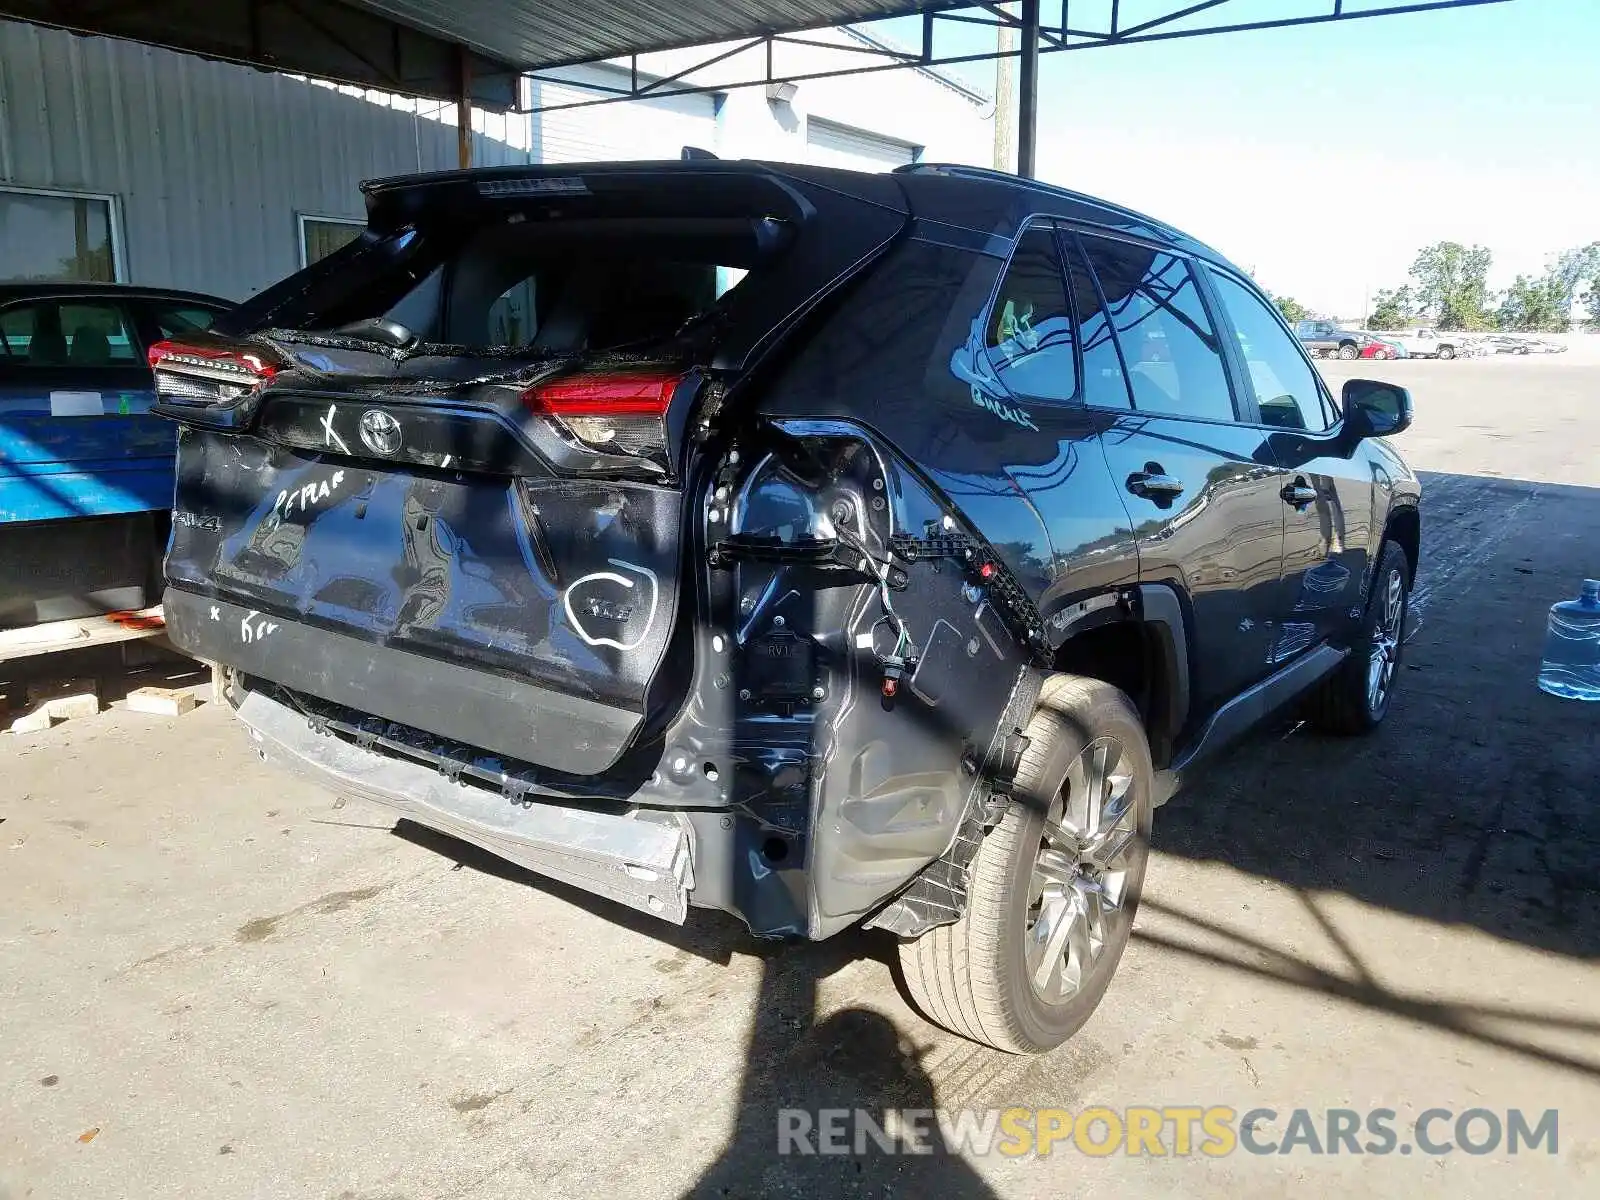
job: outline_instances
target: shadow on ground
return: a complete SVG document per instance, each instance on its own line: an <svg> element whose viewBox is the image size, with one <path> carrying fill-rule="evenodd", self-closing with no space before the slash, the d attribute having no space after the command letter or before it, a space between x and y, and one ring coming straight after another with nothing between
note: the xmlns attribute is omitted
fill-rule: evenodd
<svg viewBox="0 0 1600 1200"><path fill-rule="evenodd" d="M1315 736L1289 716L1214 762L1157 815L1153 845L1164 854L1222 863L1291 887L1346 960L1334 971L1198 912L1182 912L1147 897L1146 907L1195 939L1141 930L1134 936L1180 959L1219 965L1280 985L1294 986L1598 1078L1600 1062L1547 1044L1550 1035L1600 1035L1600 1019L1447 1000L1385 987L1319 908L1318 894L1332 892L1440 924L1468 925L1500 938L1574 957L1600 956L1600 765L1599 708L1546 697L1534 687L1548 603L1575 593L1578 579L1600 572L1600 490L1439 474L1425 479L1428 507L1413 629L1391 718L1375 736L1350 740ZM850 1007L819 1020L817 984L858 957L893 955L887 940L853 931L821 944L773 945L756 942L732 919L701 911L682 929L529 874L448 838L403 823L396 832L478 869L516 878L710 961L726 963L734 950L761 955L763 968L734 1133L726 1149L688 1195L709 1198L793 1194L981 1197L993 1194L965 1162L945 1152L934 1126L928 1155L778 1156L779 1115L785 1110L922 1109L938 1103L923 1049L876 1011Z"/></svg>

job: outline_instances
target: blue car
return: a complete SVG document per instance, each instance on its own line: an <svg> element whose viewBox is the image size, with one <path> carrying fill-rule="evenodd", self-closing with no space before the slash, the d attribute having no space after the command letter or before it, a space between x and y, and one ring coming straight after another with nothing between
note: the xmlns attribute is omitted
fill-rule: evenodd
<svg viewBox="0 0 1600 1200"><path fill-rule="evenodd" d="M105 284L0 282L0 629L141 606L157 600L160 555L166 543L174 484L175 434L171 424L148 413L155 394L146 355L151 343L208 328L216 316L234 307L224 299L193 293Z"/></svg>

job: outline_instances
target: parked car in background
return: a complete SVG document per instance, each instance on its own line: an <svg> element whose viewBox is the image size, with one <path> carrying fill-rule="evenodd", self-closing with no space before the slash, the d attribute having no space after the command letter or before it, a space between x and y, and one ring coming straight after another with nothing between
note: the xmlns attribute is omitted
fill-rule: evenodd
<svg viewBox="0 0 1600 1200"><path fill-rule="evenodd" d="M1363 350L1374 341L1373 336L1362 331L1344 329L1334 322L1322 319L1308 318L1295 323L1295 335L1300 342L1314 357L1331 356L1352 361L1361 356Z"/></svg>
<svg viewBox="0 0 1600 1200"><path fill-rule="evenodd" d="M1388 360L1408 357L1408 353L1402 345L1374 335L1368 343L1360 351L1360 358L1365 359Z"/></svg>
<svg viewBox="0 0 1600 1200"><path fill-rule="evenodd" d="M1547 338L1541 338L1526 334L1503 334L1493 335L1486 339L1495 354L1516 354L1520 355L1535 354L1564 353L1568 348L1566 343Z"/></svg>
<svg viewBox="0 0 1600 1200"><path fill-rule="evenodd" d="M1380 335L1386 340L1403 346L1410 357L1421 358L1453 359L1473 353L1471 347L1475 340L1462 334L1442 333L1428 327L1419 327L1400 331L1385 331Z"/></svg>
<svg viewBox="0 0 1600 1200"><path fill-rule="evenodd" d="M156 393L146 356L149 344L202 331L233 305L215 296L105 284L0 283L0 584L0 628L146 606L159 598L160 555L166 543L174 484L175 438L171 424L149 414Z"/></svg>
<svg viewBox="0 0 1600 1200"><path fill-rule="evenodd" d="M361 241L256 296L218 327L152 347L161 412L184 425L166 597L169 636L192 655L223 663L224 692L262 756L544 874L678 923L696 906L730 911L766 938L824 939L862 922L898 937L907 984L924 1013L958 1033L1012 1051L1049 1050L1081 1027L1103 997L1130 934L1148 858L1152 811L1182 768L1291 701L1327 732L1369 732L1388 712L1419 544L1419 482L1387 440L1413 416L1405 388L1357 378L1331 394L1267 295L1216 252L1146 215L996 171L920 165L885 175L743 161L507 167L366 184L369 227ZM495 314L512 294L534 299L516 335Z"/></svg>

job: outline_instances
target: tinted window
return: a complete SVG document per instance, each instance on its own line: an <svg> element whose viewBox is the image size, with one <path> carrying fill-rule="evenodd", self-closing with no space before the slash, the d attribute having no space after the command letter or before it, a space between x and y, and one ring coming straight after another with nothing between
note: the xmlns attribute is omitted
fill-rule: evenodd
<svg viewBox="0 0 1600 1200"><path fill-rule="evenodd" d="M1053 234L1048 229L1036 228L1025 232L1000 282L989 319L985 347L995 376L1015 397L1067 401L1076 396L1077 384L1071 317Z"/></svg>
<svg viewBox="0 0 1600 1200"><path fill-rule="evenodd" d="M170 338L208 329L218 314L215 310L190 306L159 303L149 305L150 316L163 338Z"/></svg>
<svg viewBox="0 0 1600 1200"><path fill-rule="evenodd" d="M1262 423L1278 427L1322 431L1327 425L1316 373L1265 303L1243 285L1223 274L1211 273L1241 357L1246 366Z"/></svg>
<svg viewBox="0 0 1600 1200"><path fill-rule="evenodd" d="M118 305L72 300L39 302L14 306L0 313L0 339L6 357L20 365L87 368L128 364L138 361L138 347L131 337L123 312Z"/></svg>
<svg viewBox="0 0 1600 1200"><path fill-rule="evenodd" d="M1127 382L1119 357L1110 321L1093 278L1074 249L1069 255L1069 283L1078 320L1078 333L1082 365L1082 400L1091 407L1126 409L1132 407Z"/></svg>
<svg viewBox="0 0 1600 1200"><path fill-rule="evenodd" d="M1137 409L1186 417L1234 420L1233 405L1218 340L1205 311L1194 276L1184 260L1153 248L1086 237L1082 242L1098 277L1126 363Z"/></svg>

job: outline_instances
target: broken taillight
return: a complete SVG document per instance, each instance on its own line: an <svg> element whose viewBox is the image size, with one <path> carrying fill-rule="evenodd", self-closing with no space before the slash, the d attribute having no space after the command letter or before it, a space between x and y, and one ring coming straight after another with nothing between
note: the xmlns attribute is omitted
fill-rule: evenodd
<svg viewBox="0 0 1600 1200"><path fill-rule="evenodd" d="M657 459L666 454L666 412L685 375L681 373L585 373L539 384L521 393L521 401L530 411L550 419L571 438L598 452Z"/></svg>
<svg viewBox="0 0 1600 1200"><path fill-rule="evenodd" d="M187 404L213 404L229 402L269 381L278 373L279 365L256 352L242 349L193 345L174 341L162 341L150 345L146 358L155 375L155 384L159 400Z"/></svg>

